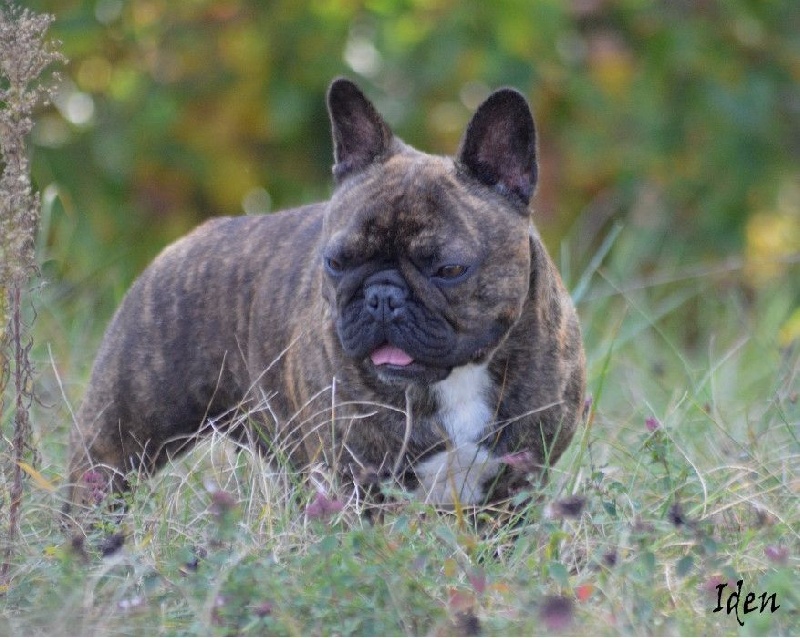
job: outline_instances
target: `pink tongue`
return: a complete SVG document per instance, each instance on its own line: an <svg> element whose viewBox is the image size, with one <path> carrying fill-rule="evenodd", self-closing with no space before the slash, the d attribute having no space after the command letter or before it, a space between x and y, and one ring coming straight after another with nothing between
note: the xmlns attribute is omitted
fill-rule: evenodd
<svg viewBox="0 0 800 638"><path fill-rule="evenodd" d="M376 349L370 356L373 364L378 365L387 364L401 366L407 366L414 361L406 352L396 347L387 344Z"/></svg>

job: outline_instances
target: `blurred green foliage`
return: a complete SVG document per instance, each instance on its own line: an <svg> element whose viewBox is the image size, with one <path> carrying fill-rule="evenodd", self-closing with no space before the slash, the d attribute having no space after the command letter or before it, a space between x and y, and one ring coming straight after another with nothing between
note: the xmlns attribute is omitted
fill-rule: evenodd
<svg viewBox="0 0 800 638"><path fill-rule="evenodd" d="M28 5L57 16L53 31L70 60L55 106L40 117L35 133L34 174L45 200L45 243L70 258L52 260L45 271L61 281L91 281L92 272L116 273L121 291L162 245L210 215L268 211L326 197L330 191L331 147L323 96L330 80L341 73L358 80L401 137L429 152L453 153L470 114L492 88L512 84L530 97L539 130L541 181L536 201L537 221L551 245L569 228L579 228L578 250L588 256L615 218L646 232L648 259L657 264L665 252L675 261L743 253L756 283L781 272L781 261L800 254L800 14L795 0L527 0L268 0L29 0Z"/></svg>

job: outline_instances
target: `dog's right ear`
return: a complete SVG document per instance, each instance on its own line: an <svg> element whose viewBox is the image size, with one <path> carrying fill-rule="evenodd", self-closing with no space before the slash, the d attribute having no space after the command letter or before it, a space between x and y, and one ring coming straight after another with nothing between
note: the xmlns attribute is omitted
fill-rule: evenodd
<svg viewBox="0 0 800 638"><path fill-rule="evenodd" d="M328 91L327 102L332 128L335 163L332 171L337 182L356 172L361 171L390 151L394 134L373 105L364 95L355 83L345 78L338 78L332 82Z"/></svg>

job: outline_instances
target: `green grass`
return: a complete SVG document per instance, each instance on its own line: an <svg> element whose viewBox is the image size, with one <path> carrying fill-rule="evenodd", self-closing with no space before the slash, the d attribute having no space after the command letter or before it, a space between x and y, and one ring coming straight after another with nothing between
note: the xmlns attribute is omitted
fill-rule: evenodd
<svg viewBox="0 0 800 638"><path fill-rule="evenodd" d="M328 516L312 516L316 486L268 465L250 451L216 436L151 480L140 482L122 521L103 511L92 513L94 525L81 545L58 526L59 495L32 479L28 484L10 584L0 600L0 634L370 634L439 634L480 630L487 634L783 634L800 634L800 344L780 344L779 331L797 303L798 266L794 265L772 286L750 295L739 283L738 268L684 269L663 258L646 280L634 276L647 250L631 232L623 230L610 253L592 265L589 278L581 278L579 309L585 331L592 410L587 426L554 469L550 483L509 522L487 511L477 518L442 513L400 497L374 524L367 521L361 503L349 502ZM66 291L56 283L44 291L37 321L38 365L44 404L35 413L41 477L55 486L62 481L71 405L78 405L105 319L93 317L90 303L97 290ZM743 592L775 593L779 610L745 614L715 613L718 583L743 580ZM124 533L122 548L109 552L109 534Z"/></svg>

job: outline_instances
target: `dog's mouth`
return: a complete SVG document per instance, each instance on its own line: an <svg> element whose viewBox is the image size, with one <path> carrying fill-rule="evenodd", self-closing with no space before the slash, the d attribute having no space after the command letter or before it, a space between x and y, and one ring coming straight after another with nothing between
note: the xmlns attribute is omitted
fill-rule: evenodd
<svg viewBox="0 0 800 638"><path fill-rule="evenodd" d="M405 367L413 363L414 359L403 350L387 343L374 350L369 357L375 366L381 366L388 365L392 366Z"/></svg>
<svg viewBox="0 0 800 638"><path fill-rule="evenodd" d="M430 366L416 360L404 350L387 342L372 351L369 357L377 376L382 382L392 385L398 384L403 385L410 383L430 383L444 379L450 373L450 368Z"/></svg>

